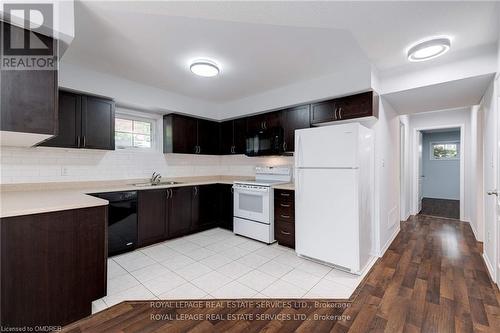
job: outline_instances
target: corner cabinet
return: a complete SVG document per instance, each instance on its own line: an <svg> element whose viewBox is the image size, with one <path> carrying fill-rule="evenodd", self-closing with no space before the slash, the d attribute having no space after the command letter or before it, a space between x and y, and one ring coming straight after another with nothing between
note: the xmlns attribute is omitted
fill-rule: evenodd
<svg viewBox="0 0 500 333"><path fill-rule="evenodd" d="M220 154L224 155L237 154L242 154L245 152L246 144L246 127L247 125L246 118L241 118L237 119L231 120L220 123Z"/></svg>
<svg viewBox="0 0 500 333"><path fill-rule="evenodd" d="M103 97L92 96L72 91L59 90L59 116L58 135L40 144L42 146L69 148L80 148L110 150L115 150L115 145L114 131L115 123L115 104L113 100Z"/></svg>
<svg viewBox="0 0 500 333"><path fill-rule="evenodd" d="M0 326L5 327L61 326L91 315L91 302L106 295L107 253L107 206L94 207L4 218L0 219L1 245L1 303Z"/></svg>
<svg viewBox="0 0 500 333"><path fill-rule="evenodd" d="M165 153L198 154L218 155L220 150L220 128L218 122L205 120L176 114L164 115L163 122L163 138L164 142L163 147Z"/></svg>

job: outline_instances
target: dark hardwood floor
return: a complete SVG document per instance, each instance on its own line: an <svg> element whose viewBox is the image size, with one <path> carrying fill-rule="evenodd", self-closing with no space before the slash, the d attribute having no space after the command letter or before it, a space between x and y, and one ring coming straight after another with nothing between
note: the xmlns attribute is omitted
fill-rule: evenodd
<svg viewBox="0 0 500 333"><path fill-rule="evenodd" d="M237 308L229 306L215 307L204 306L200 307L152 309L149 302L125 302L64 328L65 332L153 332L157 331L170 332L358 332L500 332L500 293L490 279L481 254L481 243L476 242L469 224L459 221L423 216L416 216L401 224L401 231L382 258L377 262L351 298L347 307L331 308L314 307L314 302L309 301L306 308L295 306ZM196 320L151 320L151 313L176 315L211 314L223 316L228 314L241 315L268 315L272 317L267 320L223 320L219 317ZM344 315L338 320L314 320L321 316ZM291 320L283 320L279 315L292 315ZM293 315L302 315L306 316L294 319Z"/></svg>
<svg viewBox="0 0 500 333"><path fill-rule="evenodd" d="M441 217L456 219L460 219L460 201L458 200L441 199L433 198L423 198L422 203L422 209L420 214L425 215Z"/></svg>

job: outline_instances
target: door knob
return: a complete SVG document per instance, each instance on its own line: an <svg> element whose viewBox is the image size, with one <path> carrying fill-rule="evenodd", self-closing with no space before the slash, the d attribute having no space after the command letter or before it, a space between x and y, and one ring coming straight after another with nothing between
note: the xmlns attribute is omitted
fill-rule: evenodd
<svg viewBox="0 0 500 333"><path fill-rule="evenodd" d="M499 194L497 190L491 190L493 191L488 191L487 194L490 195L494 195L498 197Z"/></svg>

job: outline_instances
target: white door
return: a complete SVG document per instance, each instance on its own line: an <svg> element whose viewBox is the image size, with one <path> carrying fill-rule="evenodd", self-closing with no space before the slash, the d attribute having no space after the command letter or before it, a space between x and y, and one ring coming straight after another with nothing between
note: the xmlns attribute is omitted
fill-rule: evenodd
<svg viewBox="0 0 500 333"><path fill-rule="evenodd" d="M497 189L497 164L498 158L497 137L498 123L497 114L493 107L484 109L484 186L485 194L484 201L485 205L484 210L485 232L484 239L484 253L488 262L487 263L490 269L493 270L492 275L496 276L496 270L495 266L498 249L496 245L497 213L497 202L498 198L493 194ZM489 191L491 194L487 195Z"/></svg>
<svg viewBox="0 0 500 333"><path fill-rule="evenodd" d="M422 207L423 191L423 185L424 177L425 177L423 173L423 158L422 154L423 150L423 135L421 131L418 131L418 174L417 172L418 178L418 192L417 196L418 200L418 209L417 214L421 211Z"/></svg>
<svg viewBox="0 0 500 333"><path fill-rule="evenodd" d="M348 268L355 272L359 271L359 222L358 189L357 185L359 171L350 169L296 169L295 217L296 252L300 255Z"/></svg>
<svg viewBox="0 0 500 333"><path fill-rule="evenodd" d="M358 141L358 128L359 124L344 124L342 125L336 125L297 130L295 133L295 146L296 150L295 157L295 161L296 167L315 168L331 168L336 167L340 168L353 167L358 167L357 145Z"/></svg>

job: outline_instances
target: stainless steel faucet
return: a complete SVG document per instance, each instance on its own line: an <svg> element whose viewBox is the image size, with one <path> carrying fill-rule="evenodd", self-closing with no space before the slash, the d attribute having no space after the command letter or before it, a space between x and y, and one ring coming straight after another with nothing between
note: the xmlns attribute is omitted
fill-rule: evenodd
<svg viewBox="0 0 500 333"><path fill-rule="evenodd" d="M150 181L152 185L156 185L160 183L161 181L161 174L157 173L158 172L153 172L152 176L151 177Z"/></svg>

